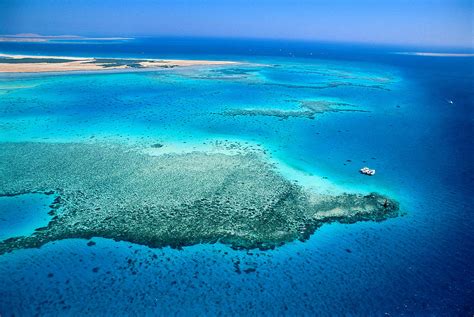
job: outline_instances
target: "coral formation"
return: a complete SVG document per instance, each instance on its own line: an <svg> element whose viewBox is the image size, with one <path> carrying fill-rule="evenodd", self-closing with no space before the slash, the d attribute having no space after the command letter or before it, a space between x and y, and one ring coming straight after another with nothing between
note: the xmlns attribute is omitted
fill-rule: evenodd
<svg viewBox="0 0 474 317"><path fill-rule="evenodd" d="M232 109L224 112L223 115L236 116L242 115L245 116L273 116L285 119L292 117L298 117L314 119L315 115L328 112L367 112L369 111L358 109L354 109L354 106L346 103L341 103L326 101L299 101L300 109L296 110L288 110L268 108L252 109Z"/></svg>
<svg viewBox="0 0 474 317"><path fill-rule="evenodd" d="M398 215L398 203L377 194L364 195L348 194L331 196L310 192L286 179L256 153L230 155L221 153L211 154L199 152L153 156L131 146L94 143L26 143L0 143L0 196L39 192L57 195L50 211L53 217L48 226L39 229L32 236L14 237L0 242L0 254L22 248L38 247L51 241L69 238L83 238L102 237L133 242L154 247L169 246L178 247L200 243L222 242L237 248L272 248L286 242L306 238L324 223L335 221L347 223L363 220L381 220Z"/></svg>

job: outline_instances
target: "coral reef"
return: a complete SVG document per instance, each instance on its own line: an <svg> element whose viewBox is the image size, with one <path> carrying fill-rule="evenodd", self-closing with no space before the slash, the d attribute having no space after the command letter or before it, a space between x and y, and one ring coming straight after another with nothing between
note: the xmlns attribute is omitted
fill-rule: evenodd
<svg viewBox="0 0 474 317"><path fill-rule="evenodd" d="M0 254L23 248L39 247L51 241L72 238L84 238L101 237L128 241L153 247L171 246L178 247L200 243L222 242L237 248L271 248L296 239L305 239L321 225L328 222L337 221L347 223L364 220L374 220L378 221L398 215L398 203L377 194L364 195L348 194L331 196L310 192L282 177L272 166L256 153L230 155L219 153L194 152L182 154L166 154L155 156L145 153L141 148L115 144L86 143L0 143L0 196L39 192L57 195L51 209L52 220L47 226L39 229L31 236L13 237L0 242Z"/></svg>
<svg viewBox="0 0 474 317"><path fill-rule="evenodd" d="M272 116L286 119L290 117L296 117L314 119L317 114L329 112L367 112L369 111L358 109L354 109L354 106L346 103L339 103L327 101L299 101L300 109L296 110L286 110L269 108L253 109L232 109L224 112L223 115L236 116Z"/></svg>

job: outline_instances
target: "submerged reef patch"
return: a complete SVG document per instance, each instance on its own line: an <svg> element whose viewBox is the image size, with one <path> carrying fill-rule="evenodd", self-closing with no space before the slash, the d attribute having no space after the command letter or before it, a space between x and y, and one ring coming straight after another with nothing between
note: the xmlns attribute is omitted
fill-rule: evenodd
<svg viewBox="0 0 474 317"><path fill-rule="evenodd" d="M288 88L293 89L312 89L317 90L334 88L343 87L355 87L371 89L375 89L387 91L391 90L385 86L387 85L379 84L366 84L350 82L340 81L335 82L328 82L316 85L302 85L298 84L278 83L273 82L265 83L262 85L271 86L276 86Z"/></svg>
<svg viewBox="0 0 474 317"><path fill-rule="evenodd" d="M355 106L350 104L344 103L325 101L299 101L300 109L294 110L287 110L267 108L255 109L233 109L223 112L222 114L230 116L272 116L286 119L292 117L315 119L316 114L331 112L368 112L367 110L355 109Z"/></svg>
<svg viewBox="0 0 474 317"><path fill-rule="evenodd" d="M330 196L307 191L302 187L287 180L257 153L231 155L219 153L194 152L182 154L165 154L157 156L146 154L142 149L121 145L94 143L0 143L0 196L39 192L53 192L57 197L53 207L60 210L47 225L30 236L12 237L0 242L0 254L17 249L38 247L52 241L70 238L84 238L101 237L127 241L154 247L170 246L178 247L200 243L222 242L237 248L255 248L268 249L296 239L304 240L322 224L334 221L349 223L364 220L378 221L398 215L398 203L375 193L368 195L346 194Z"/></svg>

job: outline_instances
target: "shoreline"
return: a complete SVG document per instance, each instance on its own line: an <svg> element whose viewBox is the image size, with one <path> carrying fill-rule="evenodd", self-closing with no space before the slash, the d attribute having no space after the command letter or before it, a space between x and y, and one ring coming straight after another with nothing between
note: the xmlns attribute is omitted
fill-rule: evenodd
<svg viewBox="0 0 474 317"><path fill-rule="evenodd" d="M166 59L128 58L105 58L85 57L29 55L0 54L0 73L41 73L64 72L92 71L115 70L137 70L161 68L169 68L199 66L218 66L239 64L239 62L229 61L195 60Z"/></svg>

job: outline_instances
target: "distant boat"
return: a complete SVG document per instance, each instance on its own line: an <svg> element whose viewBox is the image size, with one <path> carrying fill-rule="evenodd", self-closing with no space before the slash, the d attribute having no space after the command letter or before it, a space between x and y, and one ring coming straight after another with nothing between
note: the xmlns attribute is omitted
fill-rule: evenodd
<svg viewBox="0 0 474 317"><path fill-rule="evenodd" d="M374 169L370 169L367 167L362 167L364 168L360 169L360 173L364 174L365 175L371 176L375 175L376 171Z"/></svg>
<svg viewBox="0 0 474 317"><path fill-rule="evenodd" d="M454 101L452 100L447 99L446 101L450 104L454 104Z"/></svg>

